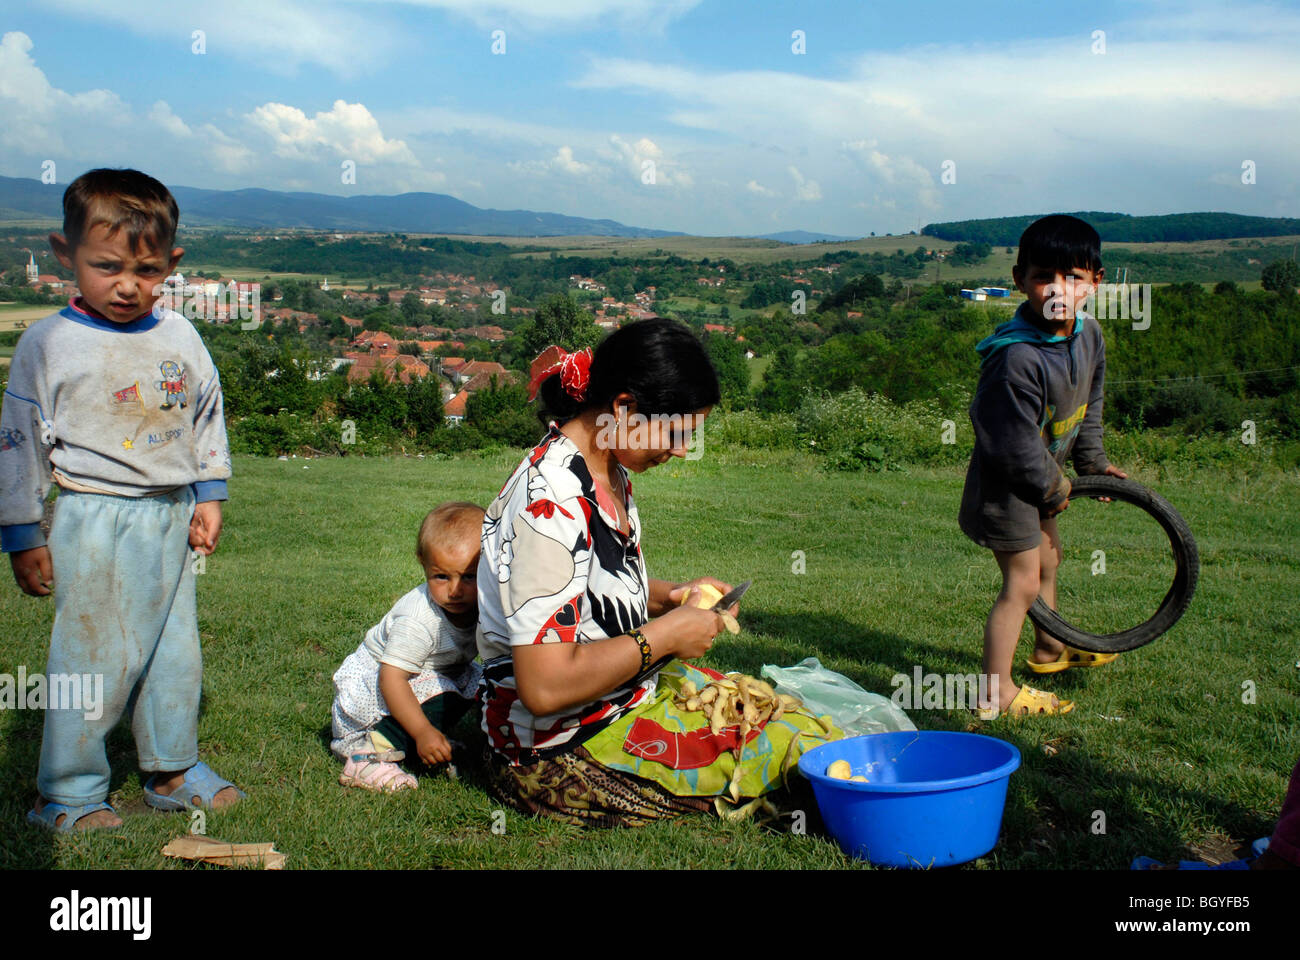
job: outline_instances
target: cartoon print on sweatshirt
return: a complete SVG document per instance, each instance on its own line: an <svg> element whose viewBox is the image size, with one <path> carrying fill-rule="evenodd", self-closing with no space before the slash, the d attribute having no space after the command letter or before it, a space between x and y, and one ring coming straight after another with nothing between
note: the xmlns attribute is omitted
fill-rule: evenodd
<svg viewBox="0 0 1300 960"><path fill-rule="evenodd" d="M4 452L18 449L26 440L26 436L18 428L0 428L0 452Z"/></svg>
<svg viewBox="0 0 1300 960"><path fill-rule="evenodd" d="M164 379L155 383L155 387L165 393L165 401L160 408L166 410L178 405L183 408L187 406L186 383L186 376L182 366L177 362L170 360L164 360L159 365L160 371Z"/></svg>
<svg viewBox="0 0 1300 960"><path fill-rule="evenodd" d="M138 381L130 386L111 392L110 412L115 415L144 415L143 401Z"/></svg>

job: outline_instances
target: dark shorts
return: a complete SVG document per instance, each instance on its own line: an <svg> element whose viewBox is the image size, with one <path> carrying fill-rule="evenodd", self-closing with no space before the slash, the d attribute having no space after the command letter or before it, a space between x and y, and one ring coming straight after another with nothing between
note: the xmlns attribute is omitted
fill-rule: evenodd
<svg viewBox="0 0 1300 960"><path fill-rule="evenodd" d="M430 698L421 705L424 715L437 730L447 737L459 719L478 704L475 700L464 698L454 691L449 691ZM376 726L376 731L382 734L399 750L403 751L411 761L418 757L415 741L392 715L383 718Z"/></svg>
<svg viewBox="0 0 1300 960"><path fill-rule="evenodd" d="M967 475L958 521L961 530L978 545L994 551L1017 552L1037 548L1042 540L1042 519L1038 505L1030 503L1020 498L1006 486L994 483L991 477L976 477L971 475L978 469L973 462Z"/></svg>

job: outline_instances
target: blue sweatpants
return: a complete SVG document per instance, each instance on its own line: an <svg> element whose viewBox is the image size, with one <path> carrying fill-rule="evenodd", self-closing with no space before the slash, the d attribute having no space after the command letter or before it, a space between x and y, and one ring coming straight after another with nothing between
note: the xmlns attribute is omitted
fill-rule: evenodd
<svg viewBox="0 0 1300 960"><path fill-rule="evenodd" d="M188 531L196 502L191 488L183 487L162 496L135 498L62 491L57 499L49 543L55 581L55 617L46 674L96 674L103 677L102 714L90 720L85 709L51 709L46 712L37 789L45 799L74 806L105 800L111 780L104 738L128 710L142 771L183 771L198 761L197 724L201 690L202 669Z"/></svg>

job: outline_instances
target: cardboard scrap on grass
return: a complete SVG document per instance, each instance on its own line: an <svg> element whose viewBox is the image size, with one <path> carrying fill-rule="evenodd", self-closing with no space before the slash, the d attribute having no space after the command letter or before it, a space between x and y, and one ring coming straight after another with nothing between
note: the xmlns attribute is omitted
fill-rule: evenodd
<svg viewBox="0 0 1300 960"><path fill-rule="evenodd" d="M243 843L233 844L200 835L187 835L170 841L161 851L164 856L204 862L224 866L252 866L270 870L282 869L288 855L274 850L273 843Z"/></svg>

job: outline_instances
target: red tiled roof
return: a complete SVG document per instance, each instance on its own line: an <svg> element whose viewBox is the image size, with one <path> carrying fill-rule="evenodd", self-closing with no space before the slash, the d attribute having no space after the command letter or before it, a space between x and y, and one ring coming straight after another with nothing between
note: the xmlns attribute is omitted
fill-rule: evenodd
<svg viewBox="0 0 1300 960"><path fill-rule="evenodd" d="M465 390L461 390L450 400L444 405L444 416L449 417L464 417L466 413L466 407L468 394Z"/></svg>
<svg viewBox="0 0 1300 960"><path fill-rule="evenodd" d="M460 369L460 375L467 377L473 377L481 373L503 375L508 371L499 363L491 361L471 361Z"/></svg>
<svg viewBox="0 0 1300 960"><path fill-rule="evenodd" d="M348 369L348 379L350 383L367 382L374 371L379 371L387 381L392 382L396 379L408 384L413 378L427 377L430 373L429 367L417 358L409 356L370 355L361 357Z"/></svg>
<svg viewBox="0 0 1300 960"><path fill-rule="evenodd" d="M499 374L481 372L476 374L463 383L462 390L471 393L484 389L491 388L494 378L498 387L511 383L517 383L522 379L521 375L514 371L504 371Z"/></svg>

